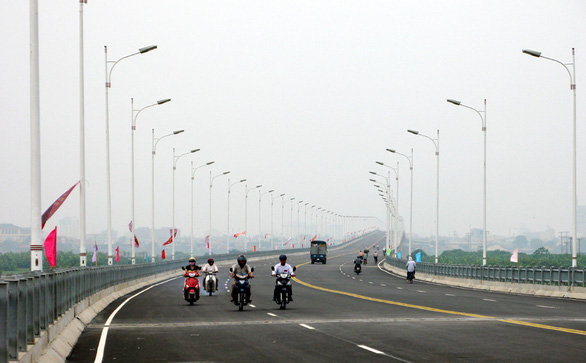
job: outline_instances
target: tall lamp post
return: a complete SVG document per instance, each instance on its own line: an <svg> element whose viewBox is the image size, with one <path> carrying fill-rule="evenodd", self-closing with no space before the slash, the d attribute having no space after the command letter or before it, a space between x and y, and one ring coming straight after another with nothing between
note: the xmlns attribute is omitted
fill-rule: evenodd
<svg viewBox="0 0 586 363"><path fill-rule="evenodd" d="M146 53L157 48L157 45L141 48L135 53L122 57L115 61L109 61L108 58L107 46L104 47L105 51L105 94L106 116L106 156L107 170L106 174L107 178L107 214L108 236L108 265L112 265L112 243L111 208L111 196L110 157L109 134L109 89L111 86L111 77L114 67L122 60L135 55ZM109 63L113 63L111 67L108 67Z"/></svg>
<svg viewBox="0 0 586 363"><path fill-rule="evenodd" d="M390 169L394 171L395 175L396 179L395 177L397 187L396 194L396 205L398 211L399 205L399 162L397 162L397 164L396 168L385 164L382 162L378 161L374 162L379 165L383 166Z"/></svg>
<svg viewBox="0 0 586 363"><path fill-rule="evenodd" d="M194 168L193 165L193 160L191 163L191 229L190 250L190 256L194 256L193 244L194 234L194 215L193 200L194 198L193 187L195 171L202 167L208 166L214 164L214 161L211 161L204 164L198 166Z"/></svg>
<svg viewBox="0 0 586 363"><path fill-rule="evenodd" d="M228 179L228 192L227 213L227 231L226 244L227 248L226 253L229 254L229 243L230 233L229 229L230 225L230 199L231 187L235 185L246 181L248 179L242 179L238 181L231 184L230 183L230 179Z"/></svg>
<svg viewBox="0 0 586 363"><path fill-rule="evenodd" d="M175 222L175 172L177 163L179 159L183 156L199 151L201 149L194 149L182 154L175 156L175 148L173 148L173 171L172 176L173 174L172 181L172 227L171 231L172 247L172 260L175 260L175 244L174 242L176 233Z"/></svg>
<svg viewBox="0 0 586 363"><path fill-rule="evenodd" d="M394 242L391 238L390 228L391 220L390 213L391 215L390 206L391 195L390 182L390 170L389 173L389 177L386 177L373 171L369 171L370 174L384 178L386 183L385 193L386 194L382 196L387 198L385 199L386 205L387 229L386 233L387 237L386 246L387 250L390 250L391 246L396 247ZM374 179L369 180L373 182L379 182Z"/></svg>
<svg viewBox="0 0 586 363"><path fill-rule="evenodd" d="M293 234L293 226L292 222L293 218L293 200L295 200L295 198L290 198L290 233L290 237L292 240Z"/></svg>
<svg viewBox="0 0 586 363"><path fill-rule="evenodd" d="M132 97L131 99L131 197L132 201L131 208L131 223L132 229L131 246L131 262L134 266L135 262L135 241L134 243L136 225L135 222L135 200L134 163L135 159L134 154L134 133L136 129L136 120L141 111L147 108L166 103L172 100L170 99L166 99L160 100L153 104L149 105L137 110L134 109L134 102Z"/></svg>
<svg viewBox="0 0 586 363"><path fill-rule="evenodd" d="M249 191L262 187L262 185L258 185L254 187L250 188L246 187L248 186L246 184L245 191L246 189L245 196L245 252L247 252L248 233L247 224L247 205L248 195Z"/></svg>
<svg viewBox="0 0 586 363"><path fill-rule="evenodd" d="M486 165L486 104L486 99L484 99L484 111L479 111L472 107L463 104L459 101L452 99L447 99L447 102L470 109L474 111L480 116L482 123L482 129L484 136L484 149L483 172L483 265L487 265L487 260L486 256L487 252L487 241L486 218Z"/></svg>
<svg viewBox="0 0 586 363"><path fill-rule="evenodd" d="M313 213L314 209L316 206L317 205L313 205L311 206L310 217L310 224L314 225L313 224ZM317 230L317 227L316 228ZM317 233L316 234L317 236Z"/></svg>
<svg viewBox="0 0 586 363"><path fill-rule="evenodd" d="M295 238L299 238L300 236L300 205L304 202L302 201L298 201L297 204L297 218L298 223L297 233L297 237Z"/></svg>
<svg viewBox="0 0 586 363"><path fill-rule="evenodd" d="M437 139L434 139L428 136L421 134L417 131L413 130L408 130L409 133L427 138L428 139L433 142L435 149L436 158L437 162L436 171L437 175L436 176L436 233L435 256L435 263L438 263L438 252L439 230L439 128L437 131Z"/></svg>
<svg viewBox="0 0 586 363"><path fill-rule="evenodd" d="M409 162L411 178L410 193L410 224L409 247L409 256L411 256L412 250L412 215L413 207L412 209L413 201L413 149L411 149L411 156L408 156L397 151L393 149L386 149L387 151L406 157Z"/></svg>
<svg viewBox="0 0 586 363"><path fill-rule="evenodd" d="M261 202L262 196L270 193L274 192L274 190L270 190L264 193L261 193L261 191L259 188L259 249L261 249L262 243L261 221Z"/></svg>
<svg viewBox="0 0 586 363"><path fill-rule="evenodd" d="M154 129L152 129L152 156L151 167L152 171L151 175L152 193L152 204L151 227L152 225L151 232L151 262L154 263L155 261L154 239L155 223L155 194L154 171L154 160L156 153L156 147L159 141L164 138L170 136L176 135L184 132L184 130L178 130L171 133L155 139L154 133Z"/></svg>
<svg viewBox="0 0 586 363"><path fill-rule="evenodd" d="M271 193L271 249L274 250L275 248L274 244L274 240L273 219L273 209L274 201L275 199L280 197L283 198L285 194L284 193L274 197Z"/></svg>
<svg viewBox="0 0 586 363"><path fill-rule="evenodd" d="M218 177L229 174L230 172L231 171L226 171L212 177L212 173L210 170L210 183L209 204L209 229L208 250L210 256L212 253L211 245L212 233L212 190L213 180Z"/></svg>
<svg viewBox="0 0 586 363"><path fill-rule="evenodd" d="M577 189L576 166L576 84L575 61L575 51L572 47L572 63L563 63L555 59L543 56L540 52L524 49L523 53L536 57L553 61L563 66L570 76L570 88L573 93L573 177L572 214L572 267L577 267L577 228L576 224L577 220L576 212L577 204ZM571 65L572 67L572 71L566 66Z"/></svg>
<svg viewBox="0 0 586 363"><path fill-rule="evenodd" d="M86 253L86 214L85 169L85 118L84 97L85 93L84 68L84 55L83 8L84 3L87 3L87 0L82 0L80 3L80 32L79 30L80 38L80 182L79 186L80 192L80 266L84 268L87 264Z"/></svg>
<svg viewBox="0 0 586 363"><path fill-rule="evenodd" d="M283 248L285 241L284 222L284 205L285 201L284 200L284 195L286 194L282 194L281 199L281 207L282 211L281 216L282 223L281 224L281 245Z"/></svg>
<svg viewBox="0 0 586 363"><path fill-rule="evenodd" d="M304 239L306 235L307 237L307 205L310 203L305 203L304 206Z"/></svg>

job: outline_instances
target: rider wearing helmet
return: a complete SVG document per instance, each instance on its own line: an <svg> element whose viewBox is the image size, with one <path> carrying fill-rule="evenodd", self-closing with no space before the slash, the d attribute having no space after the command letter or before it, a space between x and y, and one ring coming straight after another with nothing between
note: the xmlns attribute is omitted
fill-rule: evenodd
<svg viewBox="0 0 586 363"><path fill-rule="evenodd" d="M294 271L292 267L287 263L287 256L283 254L279 256L280 263L276 264L272 272L272 276L276 276L277 274L286 273L290 274L294 278L296 276ZM278 295L277 285L275 285L273 301L277 301ZM289 301L293 301L292 296L292 290L291 286L288 286Z"/></svg>
<svg viewBox="0 0 586 363"><path fill-rule="evenodd" d="M189 263L185 268L186 271L197 271L201 270L201 267L197 265L196 264L196 260L194 257L190 257L189 262Z"/></svg>
<svg viewBox="0 0 586 363"><path fill-rule="evenodd" d="M237 264L234 264L231 269L230 278L233 278L235 274L247 274L250 278L254 278L251 267L247 263L247 258L243 255L239 255L237 259ZM235 280L232 285L231 294L231 302L237 301L235 294L236 293L235 288ZM251 303L251 288L249 283L247 294L247 303Z"/></svg>
<svg viewBox="0 0 586 363"><path fill-rule="evenodd" d="M202 268L202 272L204 273L208 272L212 273L216 273L218 272L218 268L217 265L214 264L214 260L213 258L209 258L207 261L207 264ZM215 291L219 290L218 289L218 281L219 280L215 279Z"/></svg>

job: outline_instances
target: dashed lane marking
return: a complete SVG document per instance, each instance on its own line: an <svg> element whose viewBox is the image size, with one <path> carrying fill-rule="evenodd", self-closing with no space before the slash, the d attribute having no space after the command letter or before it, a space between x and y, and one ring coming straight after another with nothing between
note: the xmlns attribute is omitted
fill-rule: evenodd
<svg viewBox="0 0 586 363"><path fill-rule="evenodd" d="M272 313L267 313L267 315L275 317L277 317L277 315Z"/></svg>
<svg viewBox="0 0 586 363"><path fill-rule="evenodd" d="M379 285L385 287L387 285L383 284L381 284Z"/></svg>
<svg viewBox="0 0 586 363"><path fill-rule="evenodd" d="M387 355L383 352L370 347L363 345L359 345L357 346L361 348L377 354L383 355Z"/></svg>
<svg viewBox="0 0 586 363"><path fill-rule="evenodd" d="M482 299L482 300L490 302L497 302L497 300L491 299Z"/></svg>
<svg viewBox="0 0 586 363"><path fill-rule="evenodd" d="M298 324L303 327L311 330L315 330L315 328L305 324Z"/></svg>
<svg viewBox="0 0 586 363"><path fill-rule="evenodd" d="M247 305L253 308L257 307L256 306L252 304Z"/></svg>
<svg viewBox="0 0 586 363"><path fill-rule="evenodd" d="M445 296L456 296L453 294L445 294Z"/></svg>
<svg viewBox="0 0 586 363"><path fill-rule="evenodd" d="M416 291L419 293L425 293L425 291L419 290Z"/></svg>
<svg viewBox="0 0 586 363"><path fill-rule="evenodd" d="M556 307L541 305L536 305L537 307L546 308L552 309L556 309Z"/></svg>

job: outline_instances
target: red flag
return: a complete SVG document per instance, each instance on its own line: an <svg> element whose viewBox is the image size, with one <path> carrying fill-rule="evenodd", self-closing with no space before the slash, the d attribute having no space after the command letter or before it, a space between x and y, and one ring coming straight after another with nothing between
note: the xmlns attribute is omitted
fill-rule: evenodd
<svg viewBox="0 0 586 363"><path fill-rule="evenodd" d="M173 238L172 237L164 243L163 246L170 244L173 242Z"/></svg>
<svg viewBox="0 0 586 363"><path fill-rule="evenodd" d="M270 233L268 233L264 235L266 236L264 238L266 239L268 235L269 237Z"/></svg>
<svg viewBox="0 0 586 363"><path fill-rule="evenodd" d="M162 259L165 260L166 256L165 255L165 251L163 248L162 253Z"/></svg>
<svg viewBox="0 0 586 363"><path fill-rule="evenodd" d="M135 234L134 236L134 241L136 249L137 248L139 247L139 243L137 238Z"/></svg>
<svg viewBox="0 0 586 363"><path fill-rule="evenodd" d="M49 263L51 267L55 267L56 263L56 239L57 227L55 227L53 231L51 231L44 242L45 254Z"/></svg>
<svg viewBox="0 0 586 363"><path fill-rule="evenodd" d="M283 245L287 245L287 243L293 238L291 237L288 239L287 240Z"/></svg>
<svg viewBox="0 0 586 363"><path fill-rule="evenodd" d="M317 235L315 235L310 241L310 242L314 241L317 237Z"/></svg>
<svg viewBox="0 0 586 363"><path fill-rule="evenodd" d="M253 251L256 252L256 245L254 245L254 247Z"/></svg>
<svg viewBox="0 0 586 363"><path fill-rule="evenodd" d="M173 237L173 230L170 230L171 236L163 245L164 246L172 243L177 234L177 229L174 229L175 232ZM136 242L137 244L137 241Z"/></svg>
<svg viewBox="0 0 586 363"><path fill-rule="evenodd" d="M295 247L295 245L293 243L292 246L293 250Z"/></svg>
<svg viewBox="0 0 586 363"><path fill-rule="evenodd" d="M68 190L63 194L44 212L42 216L42 228L44 228L44 226L49 218L56 212L65 201L69 195L75 187L76 185L80 183L78 182L75 184Z"/></svg>
<svg viewBox="0 0 586 363"><path fill-rule="evenodd" d="M235 239L236 238L242 235L245 235L246 233L246 231L243 232L234 234Z"/></svg>
<svg viewBox="0 0 586 363"><path fill-rule="evenodd" d="M119 247L117 247L116 250L116 255L115 262L119 262Z"/></svg>
<svg viewBox="0 0 586 363"><path fill-rule="evenodd" d="M210 235L208 235L205 238L205 242L207 250L208 249L210 248L210 244L209 239L210 241Z"/></svg>

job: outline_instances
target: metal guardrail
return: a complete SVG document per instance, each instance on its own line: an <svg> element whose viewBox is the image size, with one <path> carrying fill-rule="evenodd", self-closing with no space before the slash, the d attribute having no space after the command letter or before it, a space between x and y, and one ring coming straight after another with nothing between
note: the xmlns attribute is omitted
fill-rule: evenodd
<svg viewBox="0 0 586 363"><path fill-rule="evenodd" d="M27 344L34 344L35 338L40 336L41 332L46 330L67 311L83 300L106 288L137 279L178 269L188 262L179 260L153 263L148 263L132 265L73 268L4 276L0 281L0 363L18 359L19 352L27 352ZM247 258L267 256L282 253L302 252L310 248L299 248L275 251L247 252ZM229 254L213 255L215 260L220 261L235 259L242 252ZM195 256L199 259L207 260L208 256Z"/></svg>
<svg viewBox="0 0 586 363"><path fill-rule="evenodd" d="M585 287L586 269L559 267L555 267L489 266L439 264L418 262L417 265L417 272L441 276L453 277L487 281L506 282L512 283L555 286L574 286ZM393 266L404 269L406 264L405 260L394 258L387 256L385 261Z"/></svg>

